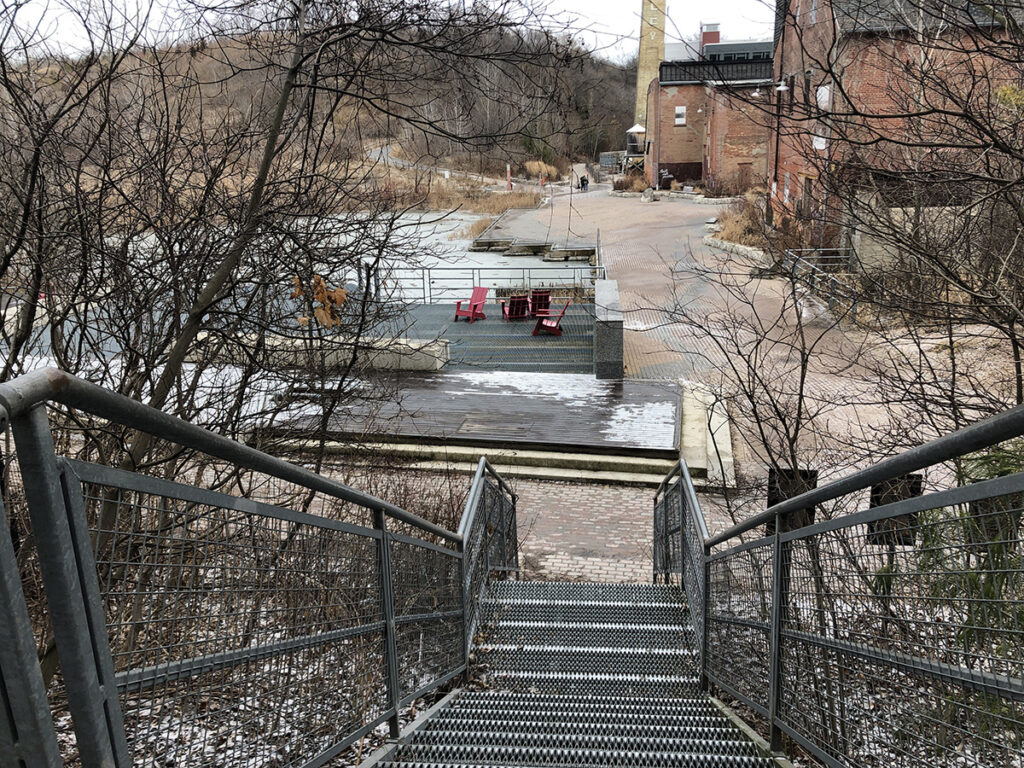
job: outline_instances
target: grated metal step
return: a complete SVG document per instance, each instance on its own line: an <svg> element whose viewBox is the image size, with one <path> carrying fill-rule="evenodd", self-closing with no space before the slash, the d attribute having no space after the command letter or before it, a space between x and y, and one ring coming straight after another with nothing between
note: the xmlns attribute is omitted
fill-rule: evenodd
<svg viewBox="0 0 1024 768"><path fill-rule="evenodd" d="M491 690L461 691L401 743L381 765L409 768L558 768L565 765L577 768L764 768L775 765L699 690L697 654L685 599L677 586L501 582L491 585L472 655L479 680Z"/></svg>
<svg viewBox="0 0 1024 768"><path fill-rule="evenodd" d="M529 599L535 600L636 601L647 603L662 603L677 607L685 605L685 597L678 586L669 585L596 583L500 581L489 585L490 597L502 600Z"/></svg>
<svg viewBox="0 0 1024 768"><path fill-rule="evenodd" d="M491 598L484 601L484 616L488 622L512 622L537 621L580 624L611 624L678 625L687 621L685 611L681 606L658 602L644 602L624 600L556 600L522 599L499 600Z"/></svg>

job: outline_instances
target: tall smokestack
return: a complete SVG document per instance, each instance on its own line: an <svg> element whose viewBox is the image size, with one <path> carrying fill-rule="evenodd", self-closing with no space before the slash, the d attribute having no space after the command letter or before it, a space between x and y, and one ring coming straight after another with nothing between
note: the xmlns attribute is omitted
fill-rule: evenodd
<svg viewBox="0 0 1024 768"><path fill-rule="evenodd" d="M648 86L659 74L660 64L664 57L667 0L642 0L640 37L635 114L635 123L646 126L646 114Z"/></svg>

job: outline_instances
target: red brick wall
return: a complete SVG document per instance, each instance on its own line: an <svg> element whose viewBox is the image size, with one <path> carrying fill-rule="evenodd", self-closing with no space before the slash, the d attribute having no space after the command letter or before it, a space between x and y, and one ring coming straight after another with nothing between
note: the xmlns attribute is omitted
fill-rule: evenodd
<svg viewBox="0 0 1024 768"><path fill-rule="evenodd" d="M647 124L649 151L645 159L645 171L648 183L655 187L655 175L664 169L676 176L676 181L700 180L704 151L705 122L707 103L704 86L700 84L674 86L653 84L648 93L648 116L659 116L656 121L649 117ZM675 126L675 111L677 106L686 106L686 126Z"/></svg>
<svg viewBox="0 0 1024 768"><path fill-rule="evenodd" d="M764 183L767 171L769 127L768 117L758 103L750 101L754 87L745 87L741 89L713 88L709 102L707 136L705 150L705 183L721 184L738 189ZM763 95L768 89L761 87L760 91Z"/></svg>
<svg viewBox="0 0 1024 768"><path fill-rule="evenodd" d="M899 167L905 153L898 140L908 126L901 119L883 117L915 110L922 103L941 107L946 96L941 90L919 95L915 89L929 86L914 81L913 72L919 53L913 41L885 39L866 34L838 36L827 0L791 0L789 14L774 58L776 84L784 80L792 89L780 95L773 85L771 97L782 100L782 108L769 141L768 176L773 189L772 206L777 218L794 217L809 179L811 195L809 202L817 218L824 216L831 222L839 221L839 211L829 209L823 195L823 180L843 170L845 153L851 144L833 141L819 122L807 117L803 106L806 98L813 106L820 86L829 84L830 75L822 71L822 62L831 61L833 69L842 73L844 102L832 87L831 108L840 113L860 113L865 116L844 121L847 133L858 132L861 158L872 155L871 163L877 167ZM929 65L943 73L938 79L951 83L991 82L993 88L1004 82L1009 68L972 50L973 43L949 40L929 50ZM939 120L939 130L947 133L937 141L955 144L955 129ZM909 72L899 64L903 61L909 62ZM952 113L959 112L959 106L951 105ZM881 137L881 144L870 140ZM811 7L817 8L812 19Z"/></svg>

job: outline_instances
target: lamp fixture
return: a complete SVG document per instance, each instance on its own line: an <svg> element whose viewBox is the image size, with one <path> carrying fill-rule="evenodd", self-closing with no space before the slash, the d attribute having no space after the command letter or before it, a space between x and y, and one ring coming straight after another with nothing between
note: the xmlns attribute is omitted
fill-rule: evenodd
<svg viewBox="0 0 1024 768"><path fill-rule="evenodd" d="M760 98L762 94L759 88L757 88L752 94L752 98Z"/></svg>
<svg viewBox="0 0 1024 768"><path fill-rule="evenodd" d="M786 80L780 80L779 85L774 89L778 92L785 92L789 91L789 88L785 81Z"/></svg>
<svg viewBox="0 0 1024 768"><path fill-rule="evenodd" d="M699 114L703 113L703 109L702 106L699 106L697 112Z"/></svg>

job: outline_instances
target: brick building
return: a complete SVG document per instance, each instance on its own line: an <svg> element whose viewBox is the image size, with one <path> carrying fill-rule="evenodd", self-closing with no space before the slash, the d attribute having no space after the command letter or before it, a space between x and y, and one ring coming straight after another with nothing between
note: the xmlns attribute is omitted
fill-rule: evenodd
<svg viewBox="0 0 1024 768"><path fill-rule="evenodd" d="M772 74L771 41L720 42L718 25L705 25L702 29L700 49L694 59L662 61L657 78L651 80L647 89L647 122L645 172L649 185L667 187L672 181L695 182L738 190L764 180L767 170L768 129L763 110L756 107L756 99L769 90Z"/></svg>
<svg viewBox="0 0 1024 768"><path fill-rule="evenodd" d="M927 126L927 119L916 121L914 130L935 131L933 137L919 135L919 144L957 145L954 127L959 109L957 89L983 83L978 93L998 93L999 86L1017 82L1013 71L997 56L990 59L984 45L999 25L994 16L974 15L961 3L937 0L905 5L896 0L777 0L773 83L770 89L772 120L768 158L771 207L779 225L800 222L811 245L857 245L858 232L829 191L871 178L874 196L887 175L895 179L907 161L909 143L901 135L910 127L906 117L921 109L950 109L949 115ZM932 84L914 82L922 59L930 60L937 74ZM887 200L884 189L876 204L894 206L901 204ZM979 40L973 39L972 30L986 30ZM1018 5L1011 17L1024 16ZM933 159L942 165L942 156L933 154Z"/></svg>

